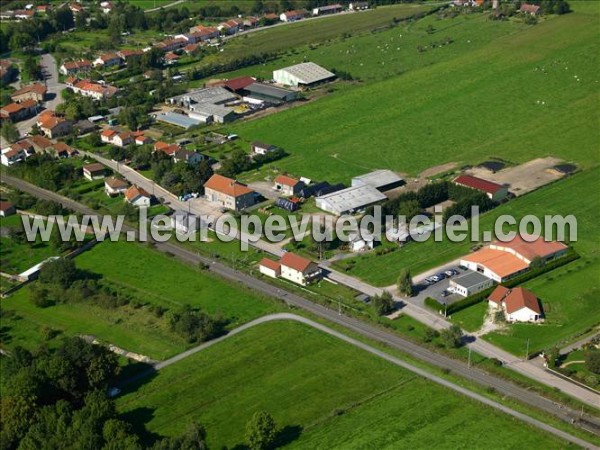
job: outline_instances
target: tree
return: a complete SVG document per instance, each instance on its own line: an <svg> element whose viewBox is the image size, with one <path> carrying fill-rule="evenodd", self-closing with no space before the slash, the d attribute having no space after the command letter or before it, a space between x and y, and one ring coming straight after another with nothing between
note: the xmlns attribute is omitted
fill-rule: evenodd
<svg viewBox="0 0 600 450"><path fill-rule="evenodd" d="M5 122L0 129L0 135L7 141L11 143L15 142L20 138L20 134L18 130L14 124L10 122Z"/></svg>
<svg viewBox="0 0 600 450"><path fill-rule="evenodd" d="M67 289L77 278L77 270L72 259L68 258L58 258L58 259L51 261L45 263L40 270L39 281L45 284L54 284Z"/></svg>
<svg viewBox="0 0 600 450"><path fill-rule="evenodd" d="M0 436L0 440L3 444L3 448L10 448L24 436L29 428L34 424L37 407L35 397L29 396L10 396L1 399L0 418L1 429Z"/></svg>
<svg viewBox="0 0 600 450"><path fill-rule="evenodd" d="M585 356L586 367L592 372L596 374L600 374L600 350L590 348L586 351Z"/></svg>
<svg viewBox="0 0 600 450"><path fill-rule="evenodd" d="M535 270L543 268L545 264L545 262L541 257L537 256L531 260L530 267L533 270Z"/></svg>
<svg viewBox="0 0 600 450"><path fill-rule="evenodd" d="M246 425L246 440L248 445L251 450L262 450L270 448L273 444L277 433L276 424L272 416L267 411L258 411L251 418Z"/></svg>
<svg viewBox="0 0 600 450"><path fill-rule="evenodd" d="M462 345L462 341L463 333L461 329L458 325L452 325L451 327L446 329L442 330L440 334L442 341L447 348L457 348Z"/></svg>
<svg viewBox="0 0 600 450"><path fill-rule="evenodd" d="M397 285L400 292L410 297L414 295L414 289L411 275L409 269L403 269L400 274L397 281Z"/></svg>
<svg viewBox="0 0 600 450"><path fill-rule="evenodd" d="M381 316L383 315L387 315L393 312L395 308L395 304L392 295L388 291L384 291L381 295L374 296L371 302L374 308L376 313Z"/></svg>

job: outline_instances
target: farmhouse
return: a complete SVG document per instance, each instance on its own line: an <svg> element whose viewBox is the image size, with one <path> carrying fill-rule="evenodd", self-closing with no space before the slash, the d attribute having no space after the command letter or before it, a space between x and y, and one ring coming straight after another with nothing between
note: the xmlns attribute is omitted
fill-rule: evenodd
<svg viewBox="0 0 600 450"><path fill-rule="evenodd" d="M59 69L59 73L66 76L75 74L81 71L89 71L92 67L92 63L88 60L83 59L76 61L65 62L61 65Z"/></svg>
<svg viewBox="0 0 600 450"><path fill-rule="evenodd" d="M306 62L273 71L273 78L275 82L283 85L296 87L301 86L308 87L334 79L336 75L332 73L312 62Z"/></svg>
<svg viewBox="0 0 600 450"><path fill-rule="evenodd" d="M518 287L513 289L509 289L503 286L499 286L488 296L488 303L491 308L504 311L505 316L507 321L512 322L538 322L542 317L542 310L538 298L530 291L522 287Z"/></svg>
<svg viewBox="0 0 600 450"><path fill-rule="evenodd" d="M292 101L296 99L298 94L297 92L266 84L257 82L255 82L245 87L242 91L242 95L247 99L262 101L278 105L282 103Z"/></svg>
<svg viewBox="0 0 600 450"><path fill-rule="evenodd" d="M268 258L263 258L259 264L259 271L263 274L272 278L278 278L281 274L281 266L279 262L272 260Z"/></svg>
<svg viewBox="0 0 600 450"><path fill-rule="evenodd" d="M251 153L254 155L265 155L268 153L275 151L278 148L275 146L270 144L266 144L262 142L258 141L255 141L251 143Z"/></svg>
<svg viewBox="0 0 600 450"><path fill-rule="evenodd" d="M145 208L150 207L151 203L151 196L148 192L143 189L136 186L130 186L125 192L125 200L129 203L139 208Z"/></svg>
<svg viewBox="0 0 600 450"><path fill-rule="evenodd" d="M562 243L554 241L550 242L546 241L541 237L526 236L526 241L523 236L518 236L509 242L496 242L461 259L461 264L473 271L479 272L497 282L502 282L528 270L532 261L537 258L546 261L557 258L566 254L568 247Z"/></svg>
<svg viewBox="0 0 600 450"><path fill-rule="evenodd" d="M275 179L273 189L280 192L283 195L288 196L297 195L300 190L304 187L304 183L299 180L289 177L285 175L278 175Z"/></svg>
<svg viewBox="0 0 600 450"><path fill-rule="evenodd" d="M289 11L282 13L281 13L279 17L281 21L286 22L292 22L297 21L303 19L306 15L306 11L302 10L291 10L293 11Z"/></svg>
<svg viewBox="0 0 600 450"><path fill-rule="evenodd" d="M461 175L453 181L457 185L477 190L486 194L488 198L494 201L499 202L506 198L508 194L508 190L505 186L476 177L469 175Z"/></svg>
<svg viewBox="0 0 600 450"><path fill-rule="evenodd" d="M221 204L224 207L232 210L239 211L254 205L255 201L256 193L245 185L241 184L234 180L217 174L215 174L204 184L205 192L205 196L208 201Z"/></svg>
<svg viewBox="0 0 600 450"><path fill-rule="evenodd" d="M377 170L360 176L354 177L351 181L351 186L360 186L369 185L382 192L404 185L404 180L390 170Z"/></svg>
<svg viewBox="0 0 600 450"><path fill-rule="evenodd" d="M341 12L343 10L343 6L340 4L334 4L330 5L324 6L314 8L312 11L312 15L315 16L323 15L334 14Z"/></svg>
<svg viewBox="0 0 600 450"><path fill-rule="evenodd" d="M321 275L321 271L317 264L312 261L291 252L286 252L280 260L281 277L290 281L304 286L318 279Z"/></svg>
<svg viewBox="0 0 600 450"><path fill-rule="evenodd" d="M11 100L18 103L27 100L33 100L39 103L44 102L47 91L47 87L39 83L35 83L30 85L23 87L11 94Z"/></svg>
<svg viewBox="0 0 600 450"><path fill-rule="evenodd" d="M451 279L449 285L449 290L464 297L469 297L494 285L494 281L480 273L471 271L458 277Z"/></svg>
<svg viewBox="0 0 600 450"><path fill-rule="evenodd" d="M109 177L105 179L105 191L108 196L113 196L123 194L127 190L129 186L127 182L121 179L113 177Z"/></svg>
<svg viewBox="0 0 600 450"><path fill-rule="evenodd" d="M6 201L0 201L0 217L7 217L16 214L16 209L14 205L10 202Z"/></svg>
<svg viewBox="0 0 600 450"><path fill-rule="evenodd" d="M367 207L387 199L387 197L375 188L369 185L359 185L340 190L339 191L316 197L316 206L325 211L338 215L342 215L348 213L353 213L362 210Z"/></svg>
<svg viewBox="0 0 600 450"><path fill-rule="evenodd" d="M83 167L83 176L89 180L92 181L92 180L103 179L105 175L105 168L102 164L98 163L91 163Z"/></svg>

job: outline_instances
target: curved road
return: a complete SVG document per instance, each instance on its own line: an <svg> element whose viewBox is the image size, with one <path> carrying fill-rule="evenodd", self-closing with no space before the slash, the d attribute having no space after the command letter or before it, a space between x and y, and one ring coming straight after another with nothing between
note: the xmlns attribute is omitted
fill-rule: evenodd
<svg viewBox="0 0 600 450"><path fill-rule="evenodd" d="M512 409L479 394L475 393L460 386L426 371L364 343L339 332L331 328L304 317L288 313L278 313L261 317L245 324L233 330L226 335L205 343L162 362L154 365L155 370L159 370L178 362L192 355L208 348L248 329L258 325L273 321L288 320L299 322L335 337L347 343L379 357L397 366L404 368L424 378L512 416L522 421L565 440L585 448L598 448L583 440Z"/></svg>
<svg viewBox="0 0 600 450"><path fill-rule="evenodd" d="M516 385L511 382L470 367L461 361L456 360L423 347L386 330L352 317L344 315L309 300L294 293L289 292L218 262L214 261L174 244L167 242L165 243L156 243L156 248L164 252L168 252L183 261L197 266L201 262L209 265L210 271L232 282L239 283L261 294L282 300L289 305L303 309L368 338L392 347L428 364L447 369L458 375L485 387L491 387L500 393L539 409L569 423L575 421L580 427L600 435L600 419L586 414L582 419L579 412L548 399L534 391ZM36 197L57 202L74 211L86 214L96 214L96 212L81 204L58 194L38 187L18 178L3 175L2 181Z"/></svg>

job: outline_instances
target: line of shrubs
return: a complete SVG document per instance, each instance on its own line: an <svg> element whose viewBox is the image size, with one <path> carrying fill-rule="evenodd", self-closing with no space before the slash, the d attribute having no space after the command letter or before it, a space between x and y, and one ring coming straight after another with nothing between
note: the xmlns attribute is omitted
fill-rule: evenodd
<svg viewBox="0 0 600 450"><path fill-rule="evenodd" d="M548 262L539 268L530 270L514 278L501 284L508 288L513 288L541 275L557 268L565 265L580 258L579 254L572 249L569 249L568 253L564 256ZM451 304L447 306L447 314L450 315L486 300L495 288L495 286L489 288ZM424 302L427 307L436 310L444 310L445 306L433 298L427 297Z"/></svg>

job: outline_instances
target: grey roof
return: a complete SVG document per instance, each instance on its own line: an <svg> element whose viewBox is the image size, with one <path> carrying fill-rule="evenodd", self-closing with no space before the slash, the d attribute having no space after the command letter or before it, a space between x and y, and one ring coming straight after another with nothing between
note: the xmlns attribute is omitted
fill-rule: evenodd
<svg viewBox="0 0 600 450"><path fill-rule="evenodd" d="M387 197L372 186L365 185L351 187L325 195L316 198L317 202L326 202L331 209L341 214L348 211L361 209L365 207L386 199Z"/></svg>
<svg viewBox="0 0 600 450"><path fill-rule="evenodd" d="M201 121L190 117L186 115L169 112L163 112L156 115L157 120L161 121L182 127L186 129L199 124L202 123Z"/></svg>
<svg viewBox="0 0 600 450"><path fill-rule="evenodd" d="M335 74L312 62L307 62L284 68L278 70L284 71L298 79L303 84L310 84L325 80L336 76Z"/></svg>
<svg viewBox="0 0 600 450"><path fill-rule="evenodd" d="M209 116L225 117L231 113L233 113L233 109L220 105L209 103L199 103L201 104L192 105L194 106L190 109L194 112L202 115Z"/></svg>
<svg viewBox="0 0 600 450"><path fill-rule="evenodd" d="M489 278L477 272L471 271L470 272L455 278L451 280L456 284L468 289L468 288L477 286L481 284L490 280Z"/></svg>
<svg viewBox="0 0 600 450"><path fill-rule="evenodd" d="M253 83L248 86L244 89L252 93L259 94L281 99L284 99L291 94L296 93L293 91L281 88L260 83Z"/></svg>
<svg viewBox="0 0 600 450"><path fill-rule="evenodd" d="M186 106L198 103L209 103L216 104L236 100L238 97L222 87L213 87L211 88L205 88L197 90L177 96L168 99L170 103L174 103L186 105Z"/></svg>
<svg viewBox="0 0 600 450"><path fill-rule="evenodd" d="M394 184L399 183L404 180L395 173L390 170L377 170L372 172L359 176L352 178L352 186L365 185L369 185L374 187L379 188Z"/></svg>

